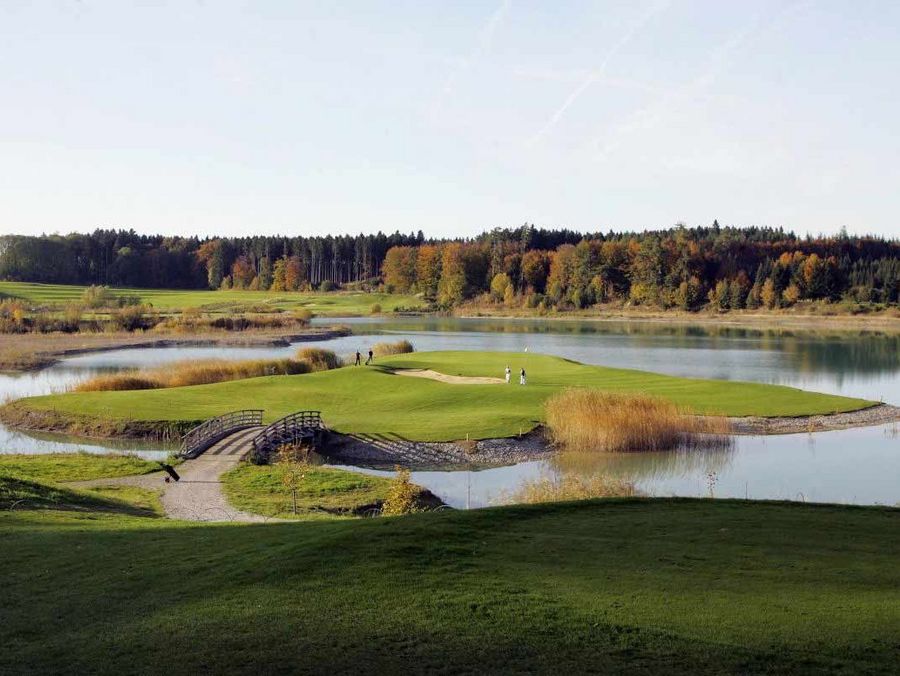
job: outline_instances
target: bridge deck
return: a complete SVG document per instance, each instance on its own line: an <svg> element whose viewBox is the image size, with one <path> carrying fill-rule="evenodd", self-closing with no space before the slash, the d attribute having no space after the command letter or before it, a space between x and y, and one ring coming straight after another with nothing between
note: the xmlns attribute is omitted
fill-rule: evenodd
<svg viewBox="0 0 900 676"><path fill-rule="evenodd" d="M248 453L252 449L251 440L265 427L261 426L257 426L238 431L219 441L205 451L198 457L211 456L235 456L239 458Z"/></svg>

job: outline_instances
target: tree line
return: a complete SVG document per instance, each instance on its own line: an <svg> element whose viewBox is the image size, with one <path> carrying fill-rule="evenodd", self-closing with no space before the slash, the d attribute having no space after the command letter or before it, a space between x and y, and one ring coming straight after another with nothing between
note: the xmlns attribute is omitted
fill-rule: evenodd
<svg viewBox="0 0 900 676"><path fill-rule="evenodd" d="M427 240L423 233L296 237L259 236L227 238L143 236L132 231L98 230L89 234L0 237L0 279L18 281L145 288L297 290L328 289L350 284L383 285L388 291L419 293L439 306L450 307L481 296L494 302L566 309L616 302L693 310L707 305L721 309L788 306L804 299L847 299L858 302L897 303L900 296L900 241L868 236L799 237L780 228L724 228L716 222L711 227L683 227L643 233L584 233L563 229L543 229L532 226L491 230L471 239Z"/></svg>
<svg viewBox="0 0 900 676"><path fill-rule="evenodd" d="M637 305L695 310L708 305L718 309L771 308L789 306L801 300L845 300L896 304L900 298L900 242L876 237L851 237L845 232L833 237L799 237L782 229L721 227L717 222L709 227L677 227L657 232L577 234L566 231L539 231L529 226L511 230L494 230L471 241L399 246L389 249L382 269L387 290L420 292L442 306L452 306L478 296L488 296L492 302L576 310L597 304L625 302Z"/></svg>

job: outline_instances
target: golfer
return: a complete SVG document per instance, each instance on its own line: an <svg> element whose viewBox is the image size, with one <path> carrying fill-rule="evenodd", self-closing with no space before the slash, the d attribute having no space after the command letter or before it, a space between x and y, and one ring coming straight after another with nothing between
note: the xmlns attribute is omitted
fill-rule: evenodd
<svg viewBox="0 0 900 676"><path fill-rule="evenodd" d="M526 383L526 373L524 368L523 367L520 371L520 385L525 385Z"/></svg>
<svg viewBox="0 0 900 676"><path fill-rule="evenodd" d="M505 369L505 381L508 385L509 384L511 379L511 370L508 364Z"/></svg>

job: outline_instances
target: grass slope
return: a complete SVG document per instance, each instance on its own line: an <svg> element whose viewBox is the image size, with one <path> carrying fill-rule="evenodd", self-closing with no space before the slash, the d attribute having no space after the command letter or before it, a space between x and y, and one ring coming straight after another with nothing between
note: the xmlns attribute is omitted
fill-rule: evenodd
<svg viewBox="0 0 900 676"><path fill-rule="evenodd" d="M192 307L207 308L210 312L227 311L235 305L255 304L284 309L305 308L318 315L352 315L369 314L373 304L379 304L386 313L398 307L420 307L424 305L423 301L415 296L378 293L346 292L320 293L229 290L225 291L197 290L162 290L127 288L111 288L112 294L134 296L160 310L176 310ZM0 282L0 296L20 298L33 303L48 305L60 305L74 301L80 301L86 287L78 286L14 282Z"/></svg>
<svg viewBox="0 0 900 676"><path fill-rule="evenodd" d="M27 455L21 454L0 455L0 475L7 474L30 478L39 481L61 482L70 481L82 481L103 478L110 478L147 473L161 469L159 463L123 454L92 454L81 452L79 453L60 453Z"/></svg>
<svg viewBox="0 0 900 676"><path fill-rule="evenodd" d="M264 408L269 421L300 409L320 409L329 427L340 432L395 436L417 440L446 440L511 436L532 428L542 420L544 400L559 389L572 386L591 387L613 392L634 392L661 396L697 412L737 416L793 416L854 410L870 406L872 402L764 384L680 378L638 371L590 366L555 357L531 354L479 352L431 352L399 355L379 360L376 367L351 367L306 375L265 377L224 383L160 390L72 393L31 398L12 403L7 416L34 410L107 421L168 421L201 420L241 407ZM457 385L395 375L392 368L429 368L451 375L500 375L508 362L516 373L521 365L528 371L528 385Z"/></svg>
<svg viewBox="0 0 900 676"><path fill-rule="evenodd" d="M0 513L0 573L4 582L0 673L70 674L195 673L685 673L895 673L900 646L900 510L725 501L632 499L416 515L402 518L265 525L188 525L164 520L64 513Z"/></svg>
<svg viewBox="0 0 900 676"><path fill-rule="evenodd" d="M279 465L256 466L248 463L242 463L222 476L223 489L230 503L239 510L273 517L308 519L312 516L332 517L343 513L349 515L360 508L385 500L391 480L343 470L310 466L304 468L304 475L297 492L298 515L294 515L292 509L292 498L289 491L283 486Z"/></svg>

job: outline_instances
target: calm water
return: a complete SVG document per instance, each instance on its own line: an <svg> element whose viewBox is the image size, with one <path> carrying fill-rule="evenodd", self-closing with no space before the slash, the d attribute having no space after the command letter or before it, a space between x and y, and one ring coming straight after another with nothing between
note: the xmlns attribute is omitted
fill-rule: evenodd
<svg viewBox="0 0 900 676"><path fill-rule="evenodd" d="M555 354L584 362L691 376L776 383L900 404L900 336L868 332L856 335L836 332L765 330L658 323L427 318L414 317L385 320L364 318L340 320L353 326L355 336L313 343L346 355L382 340L408 339L420 350L447 349L525 351ZM556 473L606 472L634 480L642 491L654 495L703 495L896 505L900 500L900 442L895 425L835 432L769 437L740 437L730 451L583 456L561 456L549 462L534 462L479 471L413 472L414 479L456 507L502 503L522 481ZM0 376L0 393L7 399L62 390L96 373L206 358L240 359L291 355L298 346L245 348L158 348L121 350L77 356L37 373ZM0 452L107 451L111 448L138 452L146 457L163 457L169 449L161 446L87 441L55 436L18 433L0 427Z"/></svg>

